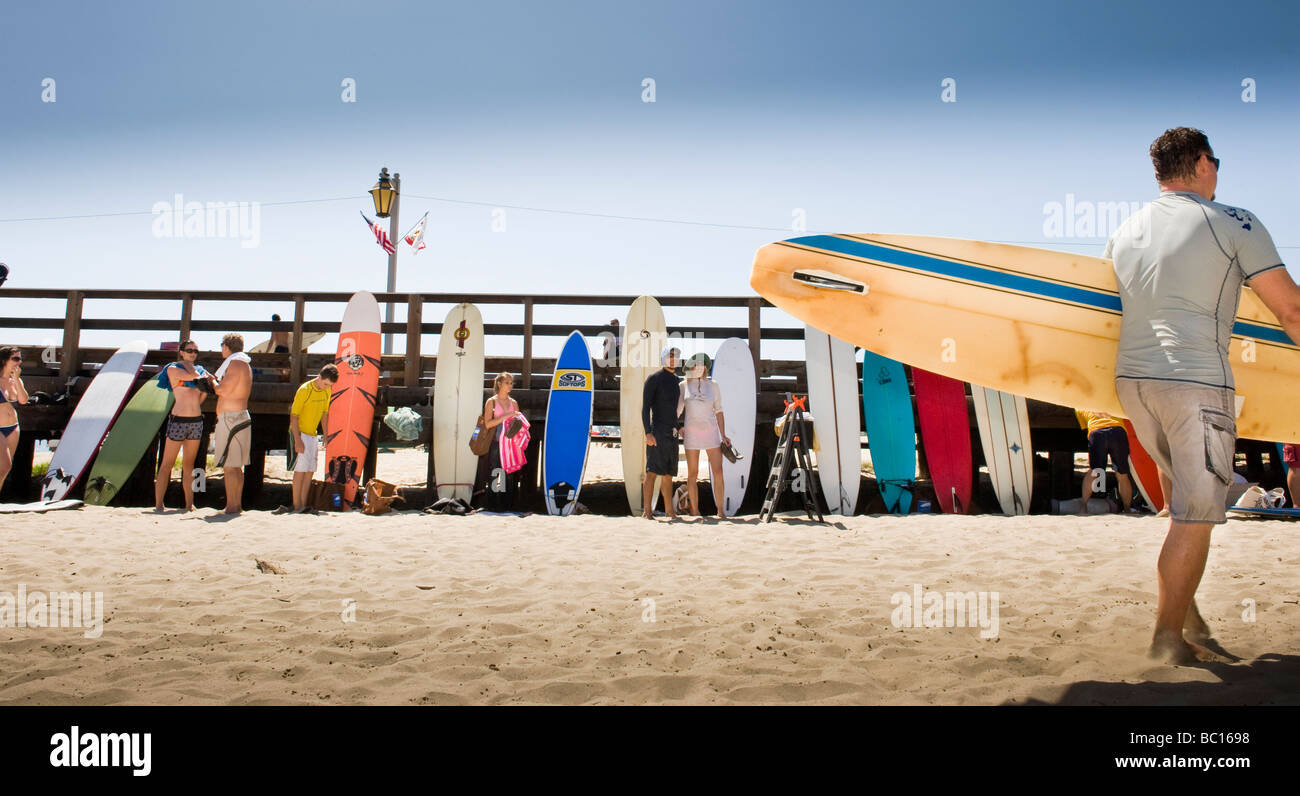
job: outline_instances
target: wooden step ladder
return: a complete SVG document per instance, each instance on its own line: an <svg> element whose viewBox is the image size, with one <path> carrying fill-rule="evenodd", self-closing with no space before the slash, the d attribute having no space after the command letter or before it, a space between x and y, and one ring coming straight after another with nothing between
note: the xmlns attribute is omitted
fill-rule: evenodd
<svg viewBox="0 0 1300 796"><path fill-rule="evenodd" d="M803 475L803 489L798 489L807 517L823 523L823 517L812 496L810 456L803 430L805 421L803 413L807 396L797 397L790 393L785 394L785 412L780 439L769 476L766 494L759 516L759 522L769 522L774 519L776 506L788 486L792 469L799 469Z"/></svg>

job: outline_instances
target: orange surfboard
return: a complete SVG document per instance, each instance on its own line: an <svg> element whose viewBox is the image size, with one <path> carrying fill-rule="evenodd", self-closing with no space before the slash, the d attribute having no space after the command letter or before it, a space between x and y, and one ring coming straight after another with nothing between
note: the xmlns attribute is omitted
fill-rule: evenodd
<svg viewBox="0 0 1300 796"><path fill-rule="evenodd" d="M379 307L372 293L362 291L355 294L349 301L341 323L338 349L334 362L339 371L339 378L331 398L326 443L326 481L344 485L341 509L350 510L355 500L362 466L370 446L381 363L381 332Z"/></svg>
<svg viewBox="0 0 1300 796"><path fill-rule="evenodd" d="M1137 486L1147 503L1157 512L1163 510L1165 502L1158 474L1158 469L1154 461L1141 445L1130 421L1124 418L1123 423L1127 434L1130 451L1130 470Z"/></svg>

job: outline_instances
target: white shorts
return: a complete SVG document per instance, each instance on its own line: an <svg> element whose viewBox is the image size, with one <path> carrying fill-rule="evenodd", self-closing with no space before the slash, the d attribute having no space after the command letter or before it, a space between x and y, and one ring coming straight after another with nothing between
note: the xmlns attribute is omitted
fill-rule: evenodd
<svg viewBox="0 0 1300 796"><path fill-rule="evenodd" d="M302 472L313 473L317 470L319 446L318 437L300 432L299 436L304 446L303 452L297 455L294 467L294 472Z"/></svg>

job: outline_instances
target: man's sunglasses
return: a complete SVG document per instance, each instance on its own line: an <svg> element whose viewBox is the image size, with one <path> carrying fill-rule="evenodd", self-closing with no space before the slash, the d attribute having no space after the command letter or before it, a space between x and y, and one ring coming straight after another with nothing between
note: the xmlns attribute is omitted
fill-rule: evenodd
<svg viewBox="0 0 1300 796"><path fill-rule="evenodd" d="M1214 164L1217 172L1220 167L1220 159L1216 157L1209 155L1207 152L1206 155L1207 159Z"/></svg>

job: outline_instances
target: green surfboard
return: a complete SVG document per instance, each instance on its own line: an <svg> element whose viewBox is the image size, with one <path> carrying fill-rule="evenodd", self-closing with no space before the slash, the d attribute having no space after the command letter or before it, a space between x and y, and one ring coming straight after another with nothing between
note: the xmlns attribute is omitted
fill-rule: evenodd
<svg viewBox="0 0 1300 796"><path fill-rule="evenodd" d="M97 456L85 489L85 500L87 504L100 506L107 505L130 477L148 446L154 442L160 426L175 402L172 392L158 386L156 378L149 378L131 399L113 424Z"/></svg>

